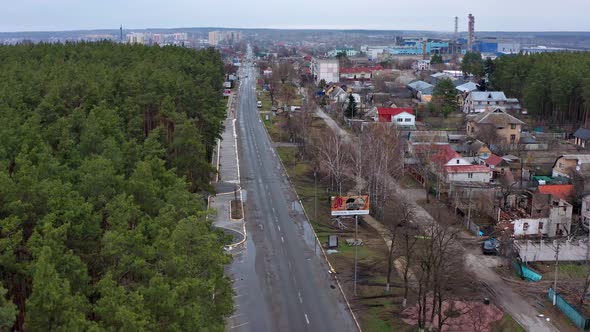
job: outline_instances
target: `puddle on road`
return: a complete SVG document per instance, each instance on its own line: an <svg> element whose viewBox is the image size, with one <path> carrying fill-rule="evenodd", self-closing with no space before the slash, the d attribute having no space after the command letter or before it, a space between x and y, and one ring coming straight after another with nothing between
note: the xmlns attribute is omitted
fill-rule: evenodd
<svg viewBox="0 0 590 332"><path fill-rule="evenodd" d="M300 201L293 201L291 205L291 210L299 214L304 214L304 212L303 208L299 202Z"/></svg>

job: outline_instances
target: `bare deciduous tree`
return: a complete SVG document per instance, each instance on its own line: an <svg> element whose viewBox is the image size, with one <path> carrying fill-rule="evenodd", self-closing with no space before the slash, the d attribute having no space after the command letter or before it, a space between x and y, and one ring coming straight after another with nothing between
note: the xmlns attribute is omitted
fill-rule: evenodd
<svg viewBox="0 0 590 332"><path fill-rule="evenodd" d="M443 304L447 295L448 283L462 271L462 262L460 259L462 256L458 251L455 240L459 231L453 227L437 223L433 221L424 232L424 242L419 251L417 256L418 264L418 304L419 308L418 325L420 330L424 330L427 325L432 325L436 316L437 320L436 325L441 327L445 319L445 314L443 311Z"/></svg>
<svg viewBox="0 0 590 332"><path fill-rule="evenodd" d="M282 103L287 105L296 97L297 93L296 88L292 85L288 83L282 85L279 91L279 97Z"/></svg>
<svg viewBox="0 0 590 332"><path fill-rule="evenodd" d="M430 201L429 195L430 183L430 178L433 171L435 169L433 161L433 157L439 152L437 145L432 142L421 146L416 146L412 155L414 160L412 167L418 174L422 179L422 185L425 190L425 194L426 202L429 203Z"/></svg>
<svg viewBox="0 0 590 332"><path fill-rule="evenodd" d="M321 133L318 141L316 157L318 158L320 167L326 171L330 179L331 185L331 190L334 191L337 189L339 194L342 195L342 182L344 179L345 166L348 158L347 151L347 145L343 138L332 130L327 130Z"/></svg>
<svg viewBox="0 0 590 332"><path fill-rule="evenodd" d="M291 136L299 148L300 156L305 157L308 153L311 140L313 116L316 106L313 100L306 99L306 100L300 110L290 116L288 125Z"/></svg>
<svg viewBox="0 0 590 332"><path fill-rule="evenodd" d="M403 197L397 197L391 207L397 213L384 223L386 230L386 234L382 234L387 240L388 249L386 291L389 291L390 287L392 272L395 264L396 256L400 256L403 254L408 255L408 247L413 247L415 241L415 237L412 244L409 238L409 231L410 225L415 219L415 207ZM404 284L408 283L409 264L407 264L408 259L406 259L406 263L404 269ZM397 241L399 237L401 237L402 244Z"/></svg>
<svg viewBox="0 0 590 332"><path fill-rule="evenodd" d="M273 70L273 76L274 76L276 72L276 77L280 80L281 84L285 84L290 78L292 78L294 70L292 65L289 62L285 61L281 61Z"/></svg>
<svg viewBox="0 0 590 332"><path fill-rule="evenodd" d="M375 214L378 219L383 219L383 215L386 204L391 196L394 192L394 181L400 177L403 167L403 158L401 134L397 127L383 123L367 127L361 137L361 142L357 147L363 151L359 156L365 163L364 171L362 175L371 198L372 208Z"/></svg>

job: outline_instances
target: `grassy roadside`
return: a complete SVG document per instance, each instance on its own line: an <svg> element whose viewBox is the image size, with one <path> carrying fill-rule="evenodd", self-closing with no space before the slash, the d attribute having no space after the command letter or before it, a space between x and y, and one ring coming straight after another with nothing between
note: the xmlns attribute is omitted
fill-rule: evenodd
<svg viewBox="0 0 590 332"><path fill-rule="evenodd" d="M505 316L501 320L496 322L492 324L492 331L495 332L526 332L526 330L519 325L510 315L506 314L503 315Z"/></svg>
<svg viewBox="0 0 590 332"><path fill-rule="evenodd" d="M401 295L404 291L400 288L392 287L390 292L385 292L385 273L386 247L382 239L371 227L364 223L359 223L359 238L364 241L365 245L358 248L358 275L357 298L353 293L353 279L355 248L346 245L345 239L354 237L353 230L354 224L344 221L348 229L338 229L330 216L329 203L330 193L322 182L317 180L317 206L316 202L316 184L310 164L297 158L298 150L293 147L276 147L277 152L282 160L314 228L321 242L326 243L329 235L339 235L340 245L337 253L328 254L328 259L335 269L360 323L364 331L372 332L399 331L411 331L415 329L401 321ZM395 274L393 282L399 285L401 281Z"/></svg>

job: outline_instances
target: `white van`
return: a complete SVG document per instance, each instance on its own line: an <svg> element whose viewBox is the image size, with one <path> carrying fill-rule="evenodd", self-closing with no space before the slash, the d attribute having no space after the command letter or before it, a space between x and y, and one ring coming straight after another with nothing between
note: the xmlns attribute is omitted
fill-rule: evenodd
<svg viewBox="0 0 590 332"><path fill-rule="evenodd" d="M257 101L257 107L260 108L262 107L262 102L261 101Z"/></svg>

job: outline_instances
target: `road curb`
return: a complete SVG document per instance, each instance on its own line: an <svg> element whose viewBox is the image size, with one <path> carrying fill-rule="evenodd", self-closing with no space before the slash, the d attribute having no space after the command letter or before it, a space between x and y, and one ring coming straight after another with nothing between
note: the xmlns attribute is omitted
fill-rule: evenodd
<svg viewBox="0 0 590 332"><path fill-rule="evenodd" d="M359 332L363 332L354 312L337 276L334 269L329 261L326 253L311 223L304 206L290 177L282 160L276 151L276 148L272 145L273 141L270 136L265 126L263 125L265 132L271 144L272 149L275 150L275 154L281 165L283 172L286 176L293 191L294 191L298 201L304 213L305 218L308 223L321 250L325 261L330 268L329 273L333 276L344 299L346 303L348 309L352 317Z"/></svg>
<svg viewBox="0 0 590 332"><path fill-rule="evenodd" d="M235 144L235 148L237 167L237 182L238 189L230 192L222 193L215 195L227 195L239 192L240 200L242 207L242 219L235 219L231 218L231 204L230 202L229 220L235 222L242 222L242 240L236 243L224 246L225 250L231 250L240 245L244 244L247 239L247 234L245 224L245 213L243 201L241 181L241 177L239 169L239 151L237 139L236 123L237 121L237 111L234 111L233 118L231 115L231 110L235 100L240 100L238 95L234 100L234 94L229 96L226 111L226 116L225 120L232 120L234 142ZM221 139L217 139L217 146L216 181L214 182L219 182L220 157ZM240 233L240 231L221 226L216 226L213 222L212 226L219 229L225 229ZM207 211L210 211L210 200L213 195L208 195L207 200ZM238 86L238 94L239 92L240 86ZM209 219L208 214L206 219ZM228 129L225 127L224 131Z"/></svg>

